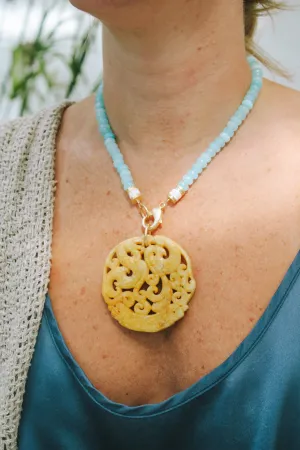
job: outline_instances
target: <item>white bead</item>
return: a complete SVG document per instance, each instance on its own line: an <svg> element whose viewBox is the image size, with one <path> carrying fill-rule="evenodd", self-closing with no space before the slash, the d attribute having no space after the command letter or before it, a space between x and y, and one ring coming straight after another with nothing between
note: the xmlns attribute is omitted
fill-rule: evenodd
<svg viewBox="0 0 300 450"><path fill-rule="evenodd" d="M176 203L182 198L183 194L183 193L179 188L175 188L171 190L169 194L169 198L172 202Z"/></svg>
<svg viewBox="0 0 300 450"><path fill-rule="evenodd" d="M130 199L131 199L132 202L134 202L141 198L141 193L138 188L134 187L130 187L127 191Z"/></svg>

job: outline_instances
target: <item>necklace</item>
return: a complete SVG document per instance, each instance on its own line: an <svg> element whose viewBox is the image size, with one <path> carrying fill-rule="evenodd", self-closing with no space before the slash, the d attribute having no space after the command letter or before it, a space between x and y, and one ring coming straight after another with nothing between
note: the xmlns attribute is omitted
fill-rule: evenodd
<svg viewBox="0 0 300 450"><path fill-rule="evenodd" d="M100 87L96 97L96 111L99 128L104 140L105 146L120 177L124 189L127 193L132 203L136 205L141 216L144 235L123 241L111 250L106 260L103 272L102 295L112 315L122 326L135 331L146 332L157 332L169 327L183 317L188 308L188 304L193 296L196 288L196 284L192 271L191 261L185 250L179 245L170 239L161 235L155 236L151 235L162 223L162 216L164 211L170 203L175 204L182 198L215 156L228 144L250 112L254 105L262 86L262 71L255 58L249 56L248 60L252 73L252 80L251 85L241 104L222 132L199 157L191 168L175 188L170 191L166 200L151 210L143 203L141 193L135 185L129 168L125 163L108 120L103 97L103 86Z"/></svg>

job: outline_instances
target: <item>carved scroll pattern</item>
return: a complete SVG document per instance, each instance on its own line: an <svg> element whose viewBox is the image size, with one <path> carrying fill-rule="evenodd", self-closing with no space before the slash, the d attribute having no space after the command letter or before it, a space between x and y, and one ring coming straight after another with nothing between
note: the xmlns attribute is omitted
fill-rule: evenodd
<svg viewBox="0 0 300 450"><path fill-rule="evenodd" d="M116 246L110 253L105 263L102 294L112 315L122 326L136 331L157 332L170 326L183 317L185 312L188 308L188 304L194 293L196 285L192 272L191 263L187 253L177 244L170 239L163 236L149 236L138 238L133 238L125 241Z"/></svg>

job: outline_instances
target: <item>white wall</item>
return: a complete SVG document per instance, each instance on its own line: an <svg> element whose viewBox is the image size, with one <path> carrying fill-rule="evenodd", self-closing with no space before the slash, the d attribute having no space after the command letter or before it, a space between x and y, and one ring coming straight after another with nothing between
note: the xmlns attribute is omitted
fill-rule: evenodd
<svg viewBox="0 0 300 450"><path fill-rule="evenodd" d="M283 3L289 8L285 11L281 11L270 18L265 17L261 19L257 32L256 41L266 52L279 62L283 68L288 70L290 76L290 80L286 80L266 71L266 76L283 84L288 85L296 89L300 90L300 0L285 0Z"/></svg>

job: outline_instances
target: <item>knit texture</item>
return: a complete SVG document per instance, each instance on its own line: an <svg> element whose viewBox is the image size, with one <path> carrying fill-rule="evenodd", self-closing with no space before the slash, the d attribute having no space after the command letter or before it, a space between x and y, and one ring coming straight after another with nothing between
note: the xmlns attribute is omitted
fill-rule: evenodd
<svg viewBox="0 0 300 450"><path fill-rule="evenodd" d="M22 118L0 126L0 450L17 450L17 437L27 376L35 345L42 316L50 275L52 230L55 184L55 176L54 172L56 137L67 102L53 109L44 111L34 117Z"/></svg>

